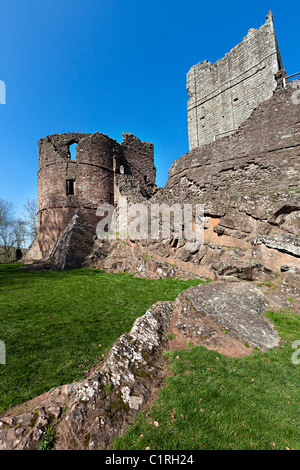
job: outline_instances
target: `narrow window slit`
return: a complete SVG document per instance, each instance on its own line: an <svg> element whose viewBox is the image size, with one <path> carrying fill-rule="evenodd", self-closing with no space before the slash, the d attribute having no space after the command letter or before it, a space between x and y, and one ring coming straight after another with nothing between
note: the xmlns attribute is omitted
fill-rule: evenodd
<svg viewBox="0 0 300 470"><path fill-rule="evenodd" d="M69 195L74 195L75 183L75 181L73 180L67 180L66 183L66 193L67 197Z"/></svg>

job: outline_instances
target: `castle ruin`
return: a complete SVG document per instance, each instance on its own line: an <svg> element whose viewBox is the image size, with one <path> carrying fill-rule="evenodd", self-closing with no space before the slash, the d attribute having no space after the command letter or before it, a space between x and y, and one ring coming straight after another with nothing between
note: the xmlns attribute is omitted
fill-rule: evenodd
<svg viewBox="0 0 300 470"><path fill-rule="evenodd" d="M298 233L300 208L297 195L299 187L299 106L293 105L294 86L290 83L283 68L274 30L272 12L259 30L251 29L244 40L216 63L202 62L193 67L188 74L188 119L190 151L173 162L166 185L162 188L155 187L154 144L141 141L132 134L123 134L122 144L98 131L92 134L76 133L54 134L39 140L38 201L38 234L23 261L28 262L40 260L52 263L57 268L79 267L84 263L92 262L111 271L123 270L153 274L152 270L167 258L170 266L175 265L191 273L208 275L211 270L224 273L216 264L228 262L229 272L246 273L267 269L277 271L286 266L295 271L300 271ZM194 253L189 253L183 240L170 240L141 242L100 246L95 235L100 219L96 209L104 203L118 209L119 196L126 196L130 202L145 202L149 204L198 203L205 204L204 246ZM232 256L222 246L233 246L240 250ZM77 144L76 159L71 158L70 145ZM140 262L145 263L145 259L150 259L146 270L140 269ZM173 271L164 268L164 275L174 275Z"/></svg>
<svg viewBox="0 0 300 470"><path fill-rule="evenodd" d="M269 318L265 318L266 309L273 309L282 317L300 311L300 102L299 98L300 80L290 83L283 70L274 32L272 17L270 13L265 24L260 30L250 30L246 39L217 64L199 63L189 77L199 72L199 80L189 84L190 96L189 107L194 99L194 108L189 110L190 151L173 162L166 185L156 189L153 145L140 140L132 134L123 134L122 144L98 132L92 134L72 133L52 135L39 140L38 205L38 235L29 251L32 259L42 259L37 269L55 269L88 266L110 272L128 272L135 276L159 279L168 277L212 279L181 292L175 301L158 301L134 322L131 331L120 336L102 360L80 381L61 385L9 411L0 420L0 450L40 449L48 428L57 429L53 449L106 450L120 436L147 405L151 397L165 378L164 351L187 348L190 343L232 358L240 358L253 353L253 347L263 352L280 345L281 339ZM155 240L118 239L104 241L95 235L97 207L102 203L118 207L119 197L125 195L132 201L141 200L148 204L204 204L204 243L188 243L174 233ZM200 70L203 75L203 89L209 93L196 100L195 90L200 91ZM75 142L77 146L76 159L71 157L70 148ZM240 127L231 134L226 132L232 125ZM18 269L35 269L32 264ZM281 77L286 77L284 85L280 86ZM172 335L175 343L168 341Z"/></svg>
<svg viewBox="0 0 300 470"><path fill-rule="evenodd" d="M107 204L116 205L118 198L117 179L129 177L137 184L139 189L146 197L150 197L155 186L156 170L154 164L154 151L153 144L146 142L142 142L132 134L124 133L123 140L121 144L106 135L97 132L92 134L76 133L68 133L51 135L39 140L38 201L38 248L43 256L56 241L78 210L94 228L99 220L96 216L96 211L100 204ZM70 146L77 143L75 159L71 159Z"/></svg>
<svg viewBox="0 0 300 470"><path fill-rule="evenodd" d="M192 150L210 142L237 129L250 115L257 106L271 97L277 85L276 74L283 68L274 28L272 12L268 13L266 22L257 30L252 27L242 42L236 46L223 58L212 64L206 60L192 67L187 75L187 88L189 96L188 105L188 125L189 149Z"/></svg>

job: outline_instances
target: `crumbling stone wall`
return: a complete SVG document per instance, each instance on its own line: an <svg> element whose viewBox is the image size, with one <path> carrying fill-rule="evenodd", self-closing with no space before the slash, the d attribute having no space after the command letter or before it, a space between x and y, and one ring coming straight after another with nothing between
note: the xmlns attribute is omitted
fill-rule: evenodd
<svg viewBox="0 0 300 470"><path fill-rule="evenodd" d="M188 106L188 120L189 148L192 150L202 145L213 141L215 135L239 127L259 104L271 97L273 92L277 85L275 74L283 68L275 33L272 14L271 11L267 16L266 23L257 30L252 28L242 42L236 46L223 58L212 64L207 61L201 62L191 68L187 75L187 87L189 95Z"/></svg>
<svg viewBox="0 0 300 470"><path fill-rule="evenodd" d="M267 270L274 272L285 271L300 273L299 231L300 227L300 187L299 183L300 163L300 107L295 98L300 85L299 79L285 88L278 88L272 97L260 105L233 135L202 146L184 155L173 163L169 172L169 178L164 188L159 188L151 199L149 203L184 203L203 204L205 217L204 232L204 246L197 252L192 252L179 240L174 250L175 242L154 244L148 247L183 269L204 274L206 267L222 275L230 273L249 279L257 278L258 273ZM185 262L185 267L177 262L176 258Z"/></svg>
<svg viewBox="0 0 300 470"><path fill-rule="evenodd" d="M94 225L95 229L99 220L96 216L96 211L100 204L116 204L118 194L117 181L130 174L143 190L145 195L151 194L155 185L155 168L154 164L153 145L146 142L142 142L136 137L131 134L123 134L125 140L120 144L106 135L97 132L92 134L76 133L70 133L51 135L39 140L38 202L38 241L39 249L42 254L46 253L56 241L77 212L81 213L89 224ZM70 145L77 143L76 158L71 160Z"/></svg>
<svg viewBox="0 0 300 470"><path fill-rule="evenodd" d="M123 141L121 144L125 159L128 165L128 173L132 175L141 184L143 189L147 189L148 192L155 187L156 171L154 164L154 147L152 143L142 142L132 134L128 133L123 133Z"/></svg>
<svg viewBox="0 0 300 470"><path fill-rule="evenodd" d="M169 178L164 188L158 191L154 198L163 201L174 201L183 202L196 201L204 203L208 207L215 201L221 213L227 198L245 197L245 204L249 195L253 196L250 202L255 206L255 198L259 196L266 196L281 191L291 195L299 190L300 114L300 106L292 101L296 88L290 84L288 87L277 90L272 97L260 105L233 135L202 146L184 155L173 163L169 172Z"/></svg>

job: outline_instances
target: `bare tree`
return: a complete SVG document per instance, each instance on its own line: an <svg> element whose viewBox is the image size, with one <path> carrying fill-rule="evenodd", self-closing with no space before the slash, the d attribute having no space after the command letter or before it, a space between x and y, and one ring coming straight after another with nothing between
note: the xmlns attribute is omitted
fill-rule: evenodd
<svg viewBox="0 0 300 470"><path fill-rule="evenodd" d="M12 204L7 201L0 199L0 245L1 249L0 254L1 258L8 262L11 261L12 253L12 246L13 238L12 234L13 212L13 208Z"/></svg>
<svg viewBox="0 0 300 470"><path fill-rule="evenodd" d="M20 219L13 220L11 226L11 240L12 244L15 248L20 249L25 246L28 234L27 225L26 227L26 222L19 218Z"/></svg>
<svg viewBox="0 0 300 470"><path fill-rule="evenodd" d="M2 227L6 227L9 224L13 217L13 208L12 204L2 199L0 199L0 229L1 231Z"/></svg>
<svg viewBox="0 0 300 470"><path fill-rule="evenodd" d="M37 234L37 224L38 220L37 215L37 201L35 200L27 200L26 204L24 206L24 221L27 228L27 237L30 244L36 236Z"/></svg>
<svg viewBox="0 0 300 470"><path fill-rule="evenodd" d="M16 260L16 249L20 254L20 249L25 246L28 236L28 230L25 221L19 218L14 220L13 213L13 208L12 204L4 200L0 199L0 261L10 262Z"/></svg>

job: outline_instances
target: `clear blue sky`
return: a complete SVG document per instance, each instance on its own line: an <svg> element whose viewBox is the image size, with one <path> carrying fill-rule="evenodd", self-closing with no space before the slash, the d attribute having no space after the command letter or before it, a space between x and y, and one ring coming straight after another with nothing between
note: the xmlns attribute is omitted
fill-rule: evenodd
<svg viewBox="0 0 300 470"><path fill-rule="evenodd" d="M121 142L123 132L131 132L141 139L154 143L158 186L164 186L171 163L188 151L186 74L192 65L207 59L212 63L221 57L244 38L251 27L257 28L262 25L269 10L273 11L276 32L284 65L288 74L300 71L299 33L300 1L233 1L153 0L146 2L133 0L0 0L0 79L6 83L6 105L0 105L0 198L13 202L19 216L26 201L37 197L38 139L50 134L75 131L88 133L99 131Z"/></svg>

